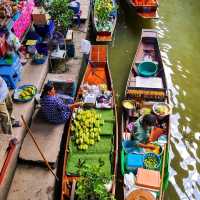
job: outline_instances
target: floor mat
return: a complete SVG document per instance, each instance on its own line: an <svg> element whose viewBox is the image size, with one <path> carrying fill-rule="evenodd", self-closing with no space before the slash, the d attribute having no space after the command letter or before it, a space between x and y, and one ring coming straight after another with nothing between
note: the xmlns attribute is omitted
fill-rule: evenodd
<svg viewBox="0 0 200 200"><path fill-rule="evenodd" d="M110 176L111 174L111 169L110 154L80 154L70 153L69 155L69 159L68 159L66 171L67 175L77 175L79 170L78 164L80 160L82 162L84 161L89 164L98 164L100 158L103 162L104 160L104 164L102 168L106 176Z"/></svg>

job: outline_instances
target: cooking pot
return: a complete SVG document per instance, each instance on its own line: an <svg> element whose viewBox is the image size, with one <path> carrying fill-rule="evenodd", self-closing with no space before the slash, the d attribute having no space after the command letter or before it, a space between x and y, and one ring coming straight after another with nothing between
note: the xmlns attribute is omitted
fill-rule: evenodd
<svg viewBox="0 0 200 200"><path fill-rule="evenodd" d="M133 116L135 111L136 111L135 106L133 101L129 100L124 100L122 103L123 109L126 117L132 117Z"/></svg>

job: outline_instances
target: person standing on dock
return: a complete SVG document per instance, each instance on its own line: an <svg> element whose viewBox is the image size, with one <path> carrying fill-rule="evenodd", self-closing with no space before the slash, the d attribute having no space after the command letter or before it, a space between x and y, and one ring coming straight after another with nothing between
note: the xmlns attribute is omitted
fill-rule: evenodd
<svg viewBox="0 0 200 200"><path fill-rule="evenodd" d="M89 55L91 47L91 44L89 40L83 39L81 41L81 53L83 53L84 58L85 56L86 64L87 64L89 60Z"/></svg>
<svg viewBox="0 0 200 200"><path fill-rule="evenodd" d="M1 125L2 129L5 134L12 134L12 127L19 127L21 126L19 122L20 121L16 121L13 115L12 116L13 110L13 104L11 96L10 96L8 88L6 83L2 77L0 75L0 115Z"/></svg>
<svg viewBox="0 0 200 200"><path fill-rule="evenodd" d="M73 9L74 14L77 18L77 23L79 29L81 22L80 16L81 16L80 4L81 3L75 0L73 0L69 3L69 7L72 11Z"/></svg>

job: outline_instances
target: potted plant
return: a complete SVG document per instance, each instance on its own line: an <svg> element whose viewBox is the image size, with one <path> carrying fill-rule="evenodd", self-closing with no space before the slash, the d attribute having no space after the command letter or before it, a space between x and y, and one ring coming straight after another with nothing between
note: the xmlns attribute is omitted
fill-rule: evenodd
<svg viewBox="0 0 200 200"><path fill-rule="evenodd" d="M97 31L111 31L112 27L112 13L116 12L117 8L117 7L113 2L112 0L95 0L94 7L94 13L96 20L96 25Z"/></svg>
<svg viewBox="0 0 200 200"><path fill-rule="evenodd" d="M108 21L110 13L111 13L114 8L113 7L112 1L110 0L95 0L95 14L97 17L99 22L104 23L102 22Z"/></svg>
<svg viewBox="0 0 200 200"><path fill-rule="evenodd" d="M110 179L111 178L107 177L103 171L102 166L104 165L104 161L100 160L99 159L99 164L94 165L90 165L86 163L83 163L80 167L79 165L80 171L80 177L77 184L76 194L78 200L113 200L115 199L106 189L105 185L109 183Z"/></svg>
<svg viewBox="0 0 200 200"><path fill-rule="evenodd" d="M52 0L49 4L47 9L50 15L55 22L56 24L58 29L65 32L69 26L72 22L73 15L73 11L68 7L69 3L69 0Z"/></svg>

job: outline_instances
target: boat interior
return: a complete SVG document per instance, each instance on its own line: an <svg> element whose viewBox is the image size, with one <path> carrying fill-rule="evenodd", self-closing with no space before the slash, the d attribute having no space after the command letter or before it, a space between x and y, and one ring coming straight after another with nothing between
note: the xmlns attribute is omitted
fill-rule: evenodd
<svg viewBox="0 0 200 200"><path fill-rule="evenodd" d="M157 0L132 0L135 5L138 6L157 6L158 2L157 4Z"/></svg>
<svg viewBox="0 0 200 200"><path fill-rule="evenodd" d="M68 134L67 149L68 153L66 153L63 176L63 184L62 189L63 199L67 199L74 194L75 184L78 179L80 170L82 163L86 163L92 165L98 164L100 160L103 162L103 170L106 176L110 177L111 185L110 192L114 194L115 192L115 181L116 167L117 159L116 160L117 135L115 105L112 88L112 84L107 63L107 46L92 45L88 65L79 89L78 92L76 101L79 102L81 101L85 103L82 108L78 108L73 113L73 117L70 124L70 128ZM77 115L85 113L87 117L91 113L97 115L100 120L101 118L101 124L96 127L94 126L93 131L99 128L100 130L100 135L98 139L92 141L89 135L89 140L75 131L74 131L72 127L80 126L84 126L88 133L92 134L94 133L90 133L90 128L87 128L88 124L84 125L84 121L88 121L86 116L86 120L83 120ZM80 144L77 141L77 134L79 136L78 140L83 140L84 144ZM77 132L82 132L79 128ZM92 122L94 119L90 119Z"/></svg>
<svg viewBox="0 0 200 200"><path fill-rule="evenodd" d="M169 104L167 93L165 75L158 45L156 32L143 30L142 35L129 76L127 84L126 92L124 101L122 103L123 110L122 123L122 138L121 165L122 173L124 176L124 191L125 199L131 198L139 189L143 188L148 193L152 195L152 199L156 199L161 197L165 186L165 171L168 151L169 125L169 117L172 108ZM141 124L145 115L154 115L156 119L156 123L152 126L147 139L144 146L137 145L135 138L137 134L136 128L138 124ZM127 182L132 176L132 186ZM151 71L150 67L154 67L157 71ZM146 73L145 70L152 72L150 74ZM145 71L141 71L142 68Z"/></svg>

